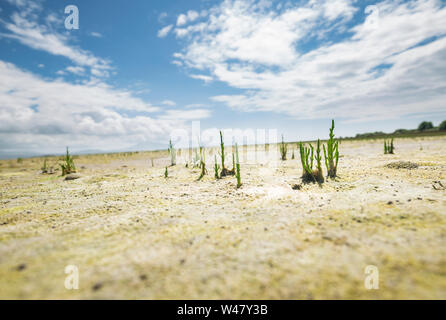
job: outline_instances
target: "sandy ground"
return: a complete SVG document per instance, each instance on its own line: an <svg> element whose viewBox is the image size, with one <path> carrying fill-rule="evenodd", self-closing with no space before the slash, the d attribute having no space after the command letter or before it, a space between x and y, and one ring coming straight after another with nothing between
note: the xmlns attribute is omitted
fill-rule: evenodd
<svg viewBox="0 0 446 320"><path fill-rule="evenodd" d="M209 175L197 182L199 171L180 164L169 169L169 179L164 178L164 165L169 161L163 153L143 153L124 155L82 156L75 159L81 179L66 181L58 175L40 175L41 159L25 159L19 164L16 160L0 162L0 298L25 299L131 298L156 299L326 299L413 298L446 299L446 191L433 181L441 181L446 187L446 137L442 137L396 140L396 155L384 155L382 141L343 141L337 179L328 181L321 186L314 184L305 185L298 191L290 187L300 182L301 168L297 152L295 160L273 161L262 155L255 161L247 159L242 164L242 187L237 190L234 176L215 181L213 177L212 163L208 164ZM66 265L76 265L79 271L79 290L67 290L64 285ZM365 268L369 265L377 266L379 273L379 290L365 289ZM400 160L410 161L420 165L415 169L391 169L384 165ZM246 155L261 155L266 150L262 147L248 149ZM153 168L149 157L156 158Z"/></svg>

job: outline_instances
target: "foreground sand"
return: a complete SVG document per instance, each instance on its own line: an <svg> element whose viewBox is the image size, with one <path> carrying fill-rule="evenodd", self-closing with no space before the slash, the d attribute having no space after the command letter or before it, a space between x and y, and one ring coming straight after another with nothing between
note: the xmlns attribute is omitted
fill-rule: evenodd
<svg viewBox="0 0 446 320"><path fill-rule="evenodd" d="M75 159L81 178L73 181L64 181L60 176L39 174L42 159L25 159L21 164L15 161L1 161L0 173L0 298L24 299L37 298L97 298L196 299L203 298L266 299L316 299L421 298L446 299L446 191L433 188L434 181L441 181L446 187L446 137L395 140L397 155L382 155L382 141L342 141L338 180L319 185L305 185L298 191L290 187L300 181L301 166L298 159L274 163L263 161L242 163L242 187L236 191L234 177L214 181L210 164L209 175L197 182L198 170L178 165L169 169L170 178L165 179L163 165L169 161L163 153L144 153L108 156L83 156ZM365 267L374 264L379 270L379 290L368 290L364 287ZM76 265L79 269L79 290L67 290L64 286L66 265ZM417 169L392 169L384 166L399 159L420 164ZM150 157L158 158L152 167Z"/></svg>

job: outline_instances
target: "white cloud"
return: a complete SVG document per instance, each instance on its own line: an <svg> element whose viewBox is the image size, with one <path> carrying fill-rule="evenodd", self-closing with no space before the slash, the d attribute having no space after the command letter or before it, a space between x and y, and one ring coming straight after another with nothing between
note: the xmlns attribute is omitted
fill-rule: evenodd
<svg viewBox="0 0 446 320"><path fill-rule="evenodd" d="M66 70L72 73L77 75L81 75L85 73L85 69L83 67L77 66L70 66L66 68Z"/></svg>
<svg viewBox="0 0 446 320"><path fill-rule="evenodd" d="M178 38L179 37L183 37L187 35L188 31L188 29L184 28L176 28L174 31Z"/></svg>
<svg viewBox="0 0 446 320"><path fill-rule="evenodd" d="M173 59L172 64L174 64L180 67L184 65L183 64L181 61L177 60L174 60Z"/></svg>
<svg viewBox="0 0 446 320"><path fill-rule="evenodd" d="M184 14L180 14L177 19L177 26L181 26L187 23L187 16Z"/></svg>
<svg viewBox="0 0 446 320"><path fill-rule="evenodd" d="M189 23L190 22L192 22L196 20L200 15L196 11L190 10L191 11L188 11L187 15Z"/></svg>
<svg viewBox="0 0 446 320"><path fill-rule="evenodd" d="M16 152L25 150L40 154L61 151L67 144L75 150L97 149L106 150L114 150L151 142L160 142L164 143L172 130L186 127L185 120L199 119L209 115L209 111L193 110L172 110L159 114L160 109L134 96L133 92L114 88L99 81L92 81L79 84L73 84L60 80L48 80L23 70L12 64L0 60L0 130L0 143L2 152Z"/></svg>
<svg viewBox="0 0 446 320"><path fill-rule="evenodd" d="M110 62L76 46L71 45L67 33L59 33L55 31L59 20L51 13L43 19L39 18L42 8L33 1L25 0L7 0L20 8L18 12L12 13L8 21L0 20L6 30L1 36L16 40L30 48L65 57L72 61L72 65L56 72L57 75L64 76L70 73L80 76L90 76L70 84L61 77L54 80L45 78L21 69L13 64L0 60L0 154L16 154L25 151L37 154L61 152L67 144L74 150L99 150L103 151L147 147L166 143L170 133L177 129L186 128L187 121L204 118L210 116L210 111L195 109L165 111L141 99L137 95L147 91L146 85L136 90L119 89L106 84L103 79L112 73ZM163 105L176 106L175 101L165 100ZM90 36L102 36L98 33L90 32ZM45 25L38 24L41 20L46 21ZM43 68L44 64L39 64L38 68Z"/></svg>
<svg viewBox="0 0 446 320"><path fill-rule="evenodd" d="M19 7L19 11L11 14L10 21L0 20L0 21L8 32L1 35L7 38L16 40L32 49L44 51L54 55L66 57L79 66L91 68L95 75L108 76L111 69L110 61L97 57L90 52L69 44L69 36L56 32L51 25L58 20L53 14L48 15L46 19L47 25L42 25L37 22L38 16L36 13L41 9L39 5L32 1L20 0L9 1Z"/></svg>
<svg viewBox="0 0 446 320"><path fill-rule="evenodd" d="M92 36L98 38L102 38L103 36L101 33L97 32L90 32L90 36Z"/></svg>
<svg viewBox="0 0 446 320"><path fill-rule="evenodd" d="M162 101L163 106L164 105L171 106L176 106L176 103L174 101L170 100L166 100Z"/></svg>
<svg viewBox="0 0 446 320"><path fill-rule="evenodd" d="M191 73L191 77L225 82L232 87L245 90L240 94L215 96L214 100L244 111L271 111L287 114L297 118L316 118L341 117L359 120L389 118L425 111L443 111L446 94L446 9L439 0L397 1L383 1L376 4L379 11L378 23L372 24L371 19L376 17L371 14L363 21L352 28L347 25L358 11L355 0L318 1L312 0L303 4L288 5L279 10L271 7L268 2L249 0L227 0L209 10L208 19L177 30L184 30L181 34L187 41L187 45L181 52L174 55L176 61L181 61L189 68L199 70L201 75ZM430 39L422 47L418 44Z"/></svg>
<svg viewBox="0 0 446 320"><path fill-rule="evenodd" d="M34 12L43 10L42 9L42 7L40 3L35 1L29 0L7 0L7 2L19 8L22 15L25 16L30 15L34 15L35 18L35 16Z"/></svg>
<svg viewBox="0 0 446 320"><path fill-rule="evenodd" d="M353 16L357 9L352 6L352 0L331 0L323 2L323 13L324 17L332 21L340 17L345 20L350 20Z"/></svg>
<svg viewBox="0 0 446 320"><path fill-rule="evenodd" d="M180 14L177 19L177 26L182 26L188 23L195 21L196 19L200 17L200 15L198 12L191 10L190 10L186 13L188 14Z"/></svg>
<svg viewBox="0 0 446 320"><path fill-rule="evenodd" d="M46 24L49 25L54 25L61 24L63 21L60 16L55 15L57 14L51 13L45 19Z"/></svg>
<svg viewBox="0 0 446 320"><path fill-rule="evenodd" d="M211 113L210 110L206 109L187 109L189 110L178 109L172 110L172 109L166 111L165 115L160 116L164 119L168 119L191 120L197 120L206 118L210 117Z"/></svg>
<svg viewBox="0 0 446 320"><path fill-rule="evenodd" d="M204 81L206 83L208 83L212 81L214 79L211 76L195 74L191 74L193 75L190 75L190 77Z"/></svg>
<svg viewBox="0 0 446 320"><path fill-rule="evenodd" d="M173 25L169 25L165 27L163 27L163 28L159 30L157 35L159 38L163 38L166 37L173 27Z"/></svg>

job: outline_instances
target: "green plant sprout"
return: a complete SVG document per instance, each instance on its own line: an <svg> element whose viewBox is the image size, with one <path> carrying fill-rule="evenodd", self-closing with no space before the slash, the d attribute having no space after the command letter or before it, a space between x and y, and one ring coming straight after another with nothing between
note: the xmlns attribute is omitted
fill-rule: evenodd
<svg viewBox="0 0 446 320"><path fill-rule="evenodd" d="M214 156L214 175L216 179L219 179L220 178L222 173L219 175L220 165L218 165L217 160L217 158L215 154ZM223 170L222 171L223 173Z"/></svg>
<svg viewBox="0 0 446 320"><path fill-rule="evenodd" d="M40 173L45 174L54 174L54 170L52 166L48 166L47 163L47 159L44 159L44 162L42 167L41 168L42 172Z"/></svg>
<svg viewBox="0 0 446 320"><path fill-rule="evenodd" d="M60 164L62 171L62 176L64 176L68 174L75 173L76 171L75 165L73 159L73 157L69 154L69 150L67 146L66 153L66 154L63 160L65 162L61 164Z"/></svg>
<svg viewBox="0 0 446 320"><path fill-rule="evenodd" d="M44 161L43 165L41 169L42 170L42 174L44 174L48 173L47 161L45 158Z"/></svg>
<svg viewBox="0 0 446 320"><path fill-rule="evenodd" d="M220 131L220 144L221 152L220 150L221 155L222 171L226 170L225 169L225 164L224 162L225 158L224 145L222 131Z"/></svg>
<svg viewBox="0 0 446 320"><path fill-rule="evenodd" d="M176 164L176 152L175 148L174 148L171 140L169 140L169 146L168 150L171 158L171 166L175 166Z"/></svg>
<svg viewBox="0 0 446 320"><path fill-rule="evenodd" d="M394 141L393 137L390 141L391 142L384 140L384 154L394 154L394 146L393 139Z"/></svg>
<svg viewBox="0 0 446 320"><path fill-rule="evenodd" d="M237 188L240 188L241 184L240 166L239 158L238 147L237 143L235 144L236 154L235 173L237 181Z"/></svg>
<svg viewBox="0 0 446 320"><path fill-rule="evenodd" d="M195 152L193 162L193 168L199 167L200 165L200 158L199 151L198 153L199 148L195 148L194 150Z"/></svg>
<svg viewBox="0 0 446 320"><path fill-rule="evenodd" d="M337 173L337 169L339 157L338 145L339 143L338 141L334 139L334 133L333 133L335 126L334 120L332 120L332 126L330 129L329 139L327 142L327 150L323 144L324 155L325 159L325 163L327 170L327 176L331 178L335 178Z"/></svg>
<svg viewBox="0 0 446 320"><path fill-rule="evenodd" d="M228 170L228 174L226 175L235 175L236 169L235 158L234 147L232 147L232 169L230 170Z"/></svg>
<svg viewBox="0 0 446 320"><path fill-rule="evenodd" d="M313 159L314 149L312 145L310 143L310 147L305 147L303 143L301 141L299 145L300 150L300 154L302 167L303 169L302 175L302 179L304 182L315 181L315 179L313 176Z"/></svg>
<svg viewBox="0 0 446 320"><path fill-rule="evenodd" d="M167 178L168 178L168 167L165 167L164 177Z"/></svg>
<svg viewBox="0 0 446 320"><path fill-rule="evenodd" d="M280 147L281 160L285 161L286 160L287 152L287 144L284 142L284 138L282 134L282 141L279 147Z"/></svg>
<svg viewBox="0 0 446 320"><path fill-rule="evenodd" d="M317 144L315 159L316 159L316 169L317 170L313 171L313 176L319 184L324 182L324 180L321 163L322 158L321 154L321 150L320 146L321 144L319 138Z"/></svg>
<svg viewBox="0 0 446 320"><path fill-rule="evenodd" d="M205 153L204 148L200 145L200 141L199 143L200 153L200 166L201 172L199 177L198 180L201 180L207 172L205 162Z"/></svg>
<svg viewBox="0 0 446 320"><path fill-rule="evenodd" d="M321 143L319 139L318 139L316 151L316 155L314 152L314 148L310 143L308 148L302 142L299 144L301 161L303 170L302 177L302 181L306 183L311 182L316 182L320 183L320 184L324 182L323 172L321 162L322 158L321 153ZM313 169L314 160L316 160L316 169Z"/></svg>
<svg viewBox="0 0 446 320"><path fill-rule="evenodd" d="M220 132L220 146L221 164L221 168L220 177L222 177L235 174L233 173L235 172L228 170L225 166L225 152L224 148L223 135L221 131Z"/></svg>

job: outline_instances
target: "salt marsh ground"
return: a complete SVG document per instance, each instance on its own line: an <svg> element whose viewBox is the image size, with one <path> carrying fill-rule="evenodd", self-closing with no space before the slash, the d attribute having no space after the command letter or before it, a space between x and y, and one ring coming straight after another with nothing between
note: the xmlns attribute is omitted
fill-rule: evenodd
<svg viewBox="0 0 446 320"><path fill-rule="evenodd" d="M59 171L52 175L40 174L43 158L0 161L0 298L21 299L220 299L409 299L446 299L446 192L442 186L446 186L446 136L434 137L395 139L396 155L384 155L382 140L341 141L338 179L326 181L323 185L308 184L295 191L292 186L299 183L302 170L296 145L289 144L288 161L263 157L265 146L247 147L241 165L242 187L237 190L235 177L214 180L211 161L208 165L209 174L198 182L199 169L186 168L182 163L169 168L169 177L164 179L164 167L170 163L166 152L143 152L128 154L77 156L74 160L81 178L66 182ZM79 290L67 290L64 285L66 265L76 265L79 271ZM364 285L365 269L370 264L379 269L379 290L367 290ZM419 166L411 169L385 166L398 161L409 161ZM58 158L48 158L48 165L56 166ZM293 148L297 159L290 160ZM248 154L255 155L255 161L249 159ZM233 167L230 158L226 167Z"/></svg>

